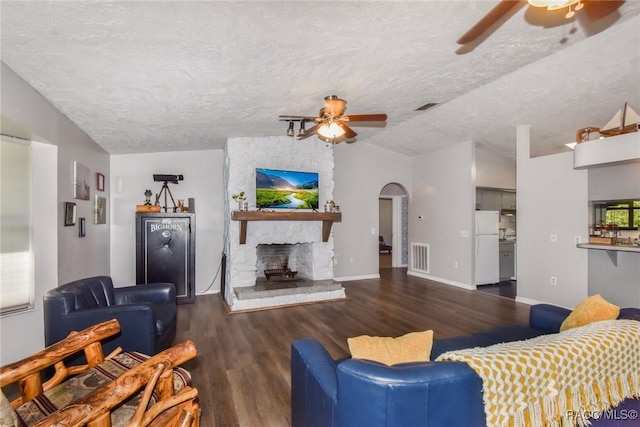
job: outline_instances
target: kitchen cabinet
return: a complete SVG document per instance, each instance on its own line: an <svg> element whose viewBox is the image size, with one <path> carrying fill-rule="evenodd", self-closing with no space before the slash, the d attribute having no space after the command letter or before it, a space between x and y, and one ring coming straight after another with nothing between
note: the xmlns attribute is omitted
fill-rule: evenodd
<svg viewBox="0 0 640 427"><path fill-rule="evenodd" d="M174 283L176 290L177 303L192 303L195 299L195 213L136 213L136 283L142 285L149 283L164 282Z"/></svg>
<svg viewBox="0 0 640 427"><path fill-rule="evenodd" d="M476 193L476 204L479 205L479 210L487 210L500 211L502 205L501 190L485 189L478 189Z"/></svg>
<svg viewBox="0 0 640 427"><path fill-rule="evenodd" d="M516 209L516 191L511 191L496 189L478 188L476 191L476 209L481 210L491 210L500 211L504 210L513 211Z"/></svg>
<svg viewBox="0 0 640 427"><path fill-rule="evenodd" d="M505 242L500 242L499 247L499 272L500 280L509 280L515 276L515 242L511 241Z"/></svg>
<svg viewBox="0 0 640 427"><path fill-rule="evenodd" d="M504 209L511 210L515 210L516 208L516 193L513 191L502 191L501 194L501 208Z"/></svg>

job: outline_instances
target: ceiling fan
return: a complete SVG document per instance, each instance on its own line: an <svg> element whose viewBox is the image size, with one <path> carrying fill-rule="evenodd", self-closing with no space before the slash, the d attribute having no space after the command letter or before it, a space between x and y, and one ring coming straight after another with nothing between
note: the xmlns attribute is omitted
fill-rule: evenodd
<svg viewBox="0 0 640 427"><path fill-rule="evenodd" d="M297 139L303 139L308 137L315 133L323 141L334 144L345 140L348 142L356 137L357 133L346 124L347 122L358 127L358 122L383 122L387 120L387 114L373 114L345 115L346 105L347 102L335 95L329 95L324 98L325 104L320 110L318 116L310 116L280 115L278 120L290 122L287 132L288 136L295 136L294 123L300 121L300 129L297 135ZM305 122L313 122L315 123L310 129L305 129Z"/></svg>
<svg viewBox="0 0 640 427"><path fill-rule="evenodd" d="M545 7L550 11L567 8L568 12L564 17L568 19L573 17L577 11L584 9L584 12L590 20L594 21L609 15L620 7L626 1L622 0L526 0L530 5L536 7ZM501 1L470 29L457 40L457 43L463 45L472 42L482 35L502 18L515 6L524 4L524 0L499 0Z"/></svg>

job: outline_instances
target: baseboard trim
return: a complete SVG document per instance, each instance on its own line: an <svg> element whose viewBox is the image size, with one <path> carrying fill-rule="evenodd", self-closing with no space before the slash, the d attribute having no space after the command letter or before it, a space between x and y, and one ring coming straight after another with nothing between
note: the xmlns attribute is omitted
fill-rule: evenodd
<svg viewBox="0 0 640 427"><path fill-rule="evenodd" d="M220 293L220 289L208 289L210 290L200 291L196 290L195 295L197 296L195 297L202 295L209 295L216 294Z"/></svg>
<svg viewBox="0 0 640 427"><path fill-rule="evenodd" d="M360 280L375 279L379 279L381 275L377 274L370 274L372 275L351 276L339 277L335 277L334 280L337 281L341 282L350 281Z"/></svg>
<svg viewBox="0 0 640 427"><path fill-rule="evenodd" d="M530 305L545 304L549 304L557 306L568 309L569 310L573 310L573 308L560 305L556 303L552 303L545 301L541 301L529 298L524 297L516 296L516 302L524 303L525 304Z"/></svg>
<svg viewBox="0 0 640 427"><path fill-rule="evenodd" d="M407 271L407 275L409 275L426 279L453 286L461 288L468 290L475 290L478 288L474 285L470 285L460 282L458 282L438 277L426 274L411 271Z"/></svg>
<svg viewBox="0 0 640 427"><path fill-rule="evenodd" d="M525 303L523 304L532 305L542 304L543 302L536 300L524 297L516 296L516 302Z"/></svg>

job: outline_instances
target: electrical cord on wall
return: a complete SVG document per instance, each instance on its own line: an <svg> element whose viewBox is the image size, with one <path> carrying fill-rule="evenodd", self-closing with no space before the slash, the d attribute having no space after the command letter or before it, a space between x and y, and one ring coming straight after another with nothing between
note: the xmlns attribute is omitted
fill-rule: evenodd
<svg viewBox="0 0 640 427"><path fill-rule="evenodd" d="M213 279L209 286L205 289L206 290L200 291L196 290L196 295L201 295L205 293L209 290L211 289L211 288L214 284L221 270L222 264L222 258L220 262L220 263Z"/></svg>

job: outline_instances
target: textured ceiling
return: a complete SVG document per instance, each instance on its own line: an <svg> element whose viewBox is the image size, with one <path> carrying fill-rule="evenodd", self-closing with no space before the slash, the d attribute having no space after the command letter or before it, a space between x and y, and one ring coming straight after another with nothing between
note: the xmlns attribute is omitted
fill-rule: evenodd
<svg viewBox="0 0 640 427"><path fill-rule="evenodd" d="M460 47L455 41L494 6L497 1L253 1L162 1L118 2L58 1L1 1L1 59L111 154L222 148L228 137L284 135L286 125L277 120L280 114L316 115L326 95L335 94L348 100L347 113L388 113L389 119L385 128L357 127L358 140L412 155L471 139L497 155L514 158L516 125L532 124L532 151L535 156L564 151L579 127L604 125L626 101L640 109L640 1L627 1L613 15L591 22L582 11L567 22L562 11L553 14L521 3L477 44ZM414 111L430 101L440 104L425 111Z"/></svg>

